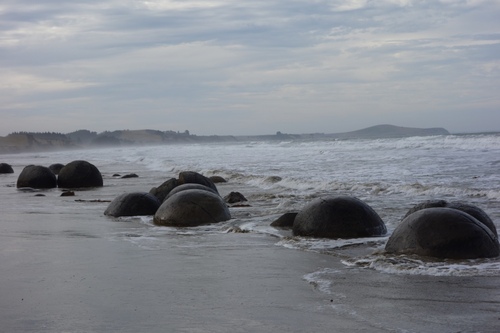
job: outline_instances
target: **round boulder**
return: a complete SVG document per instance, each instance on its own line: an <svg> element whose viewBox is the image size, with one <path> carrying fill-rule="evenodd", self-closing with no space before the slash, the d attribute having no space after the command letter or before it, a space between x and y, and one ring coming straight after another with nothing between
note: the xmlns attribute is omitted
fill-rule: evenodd
<svg viewBox="0 0 500 333"><path fill-rule="evenodd" d="M58 175L60 171L64 166L63 164L59 163L54 163L56 164L51 164L49 167L50 170L56 175Z"/></svg>
<svg viewBox="0 0 500 333"><path fill-rule="evenodd" d="M17 188L29 187L34 188L40 189L45 188L54 188L57 186L57 182L56 177L52 171L48 168L43 166L29 165L24 168L20 174L17 180Z"/></svg>
<svg viewBox="0 0 500 333"><path fill-rule="evenodd" d="M184 171L179 174L178 180L178 184L194 183L204 185L214 190L218 193L217 187L215 185L213 181L212 181L208 178L196 172L192 171Z"/></svg>
<svg viewBox="0 0 500 333"><path fill-rule="evenodd" d="M153 195L149 193L143 192L135 192L131 193L125 193L117 197L111 202L103 214L114 217L125 216L133 216L154 215L157 210L160 206L160 201Z"/></svg>
<svg viewBox="0 0 500 333"><path fill-rule="evenodd" d="M208 191L217 195L219 194L216 191L211 188L204 185L193 183L189 183L185 184L182 184L177 186L170 191L166 198L167 199L171 196L182 191L193 189Z"/></svg>
<svg viewBox="0 0 500 333"><path fill-rule="evenodd" d="M452 202L448 202L444 200L429 200L418 204L413 207L408 211L403 219L415 212L423 209L440 207L456 209L464 212L472 216L485 225L498 237L498 233L493 221L491 219L483 210L476 206L466 203L458 201Z"/></svg>
<svg viewBox="0 0 500 333"><path fill-rule="evenodd" d="M385 249L387 253L406 254L413 254L439 258L466 259L496 257L500 254L498 239L492 231L485 225L472 216L460 210L449 208L439 207L435 208L428 208L419 210L407 216L395 230L388 240Z"/></svg>
<svg viewBox="0 0 500 333"><path fill-rule="evenodd" d="M379 236L386 234L387 230L385 224L379 216L372 208L362 201L356 198L347 196L321 198L314 200L303 208L296 216L293 225L293 234L297 236L307 236L325 238L353 238Z"/></svg>
<svg viewBox="0 0 500 333"><path fill-rule="evenodd" d="M220 196L209 191L196 189L191 189L176 193L164 201L154 216L154 222L156 225L180 227L190 227L220 222L231 219L230 213L228 208Z"/></svg>
<svg viewBox="0 0 500 333"><path fill-rule="evenodd" d="M0 174L5 174L14 173L12 166L6 163L0 163Z"/></svg>
<svg viewBox="0 0 500 333"><path fill-rule="evenodd" d="M69 163L62 168L59 173L57 182L59 187L64 188L73 188L96 187L103 187L103 181L102 176L99 170L92 164L86 161L81 160L77 160Z"/></svg>

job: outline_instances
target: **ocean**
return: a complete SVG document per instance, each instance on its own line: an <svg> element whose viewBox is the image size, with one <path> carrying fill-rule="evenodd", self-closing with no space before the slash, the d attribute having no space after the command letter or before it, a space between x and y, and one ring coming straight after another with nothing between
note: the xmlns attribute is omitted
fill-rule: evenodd
<svg viewBox="0 0 500 333"><path fill-rule="evenodd" d="M0 299L0 331L8 332L390 332L500 332L500 258L468 260L447 260L387 254L382 251L391 233L412 206L426 200L463 201L481 207L500 228L500 133L379 139L277 141L183 144L102 148L0 155L0 162L12 164L15 174L0 174ZM152 216L111 218L103 214L109 202L122 193L149 190L183 171L195 171L207 176L222 176L227 182L217 184L221 196L237 190L248 199L247 206L230 208L232 219L226 222L193 228L155 227ZM270 227L271 223L286 212L296 212L316 197L352 195L369 204L385 222L389 233L382 237L340 240L293 237L291 231ZM16 189L16 179L25 166L31 164L48 166L54 163L67 163L75 160L85 160L95 165L103 175L104 187L75 191L75 197L60 197L61 189L27 191ZM137 174L138 178L121 178L113 175Z"/></svg>

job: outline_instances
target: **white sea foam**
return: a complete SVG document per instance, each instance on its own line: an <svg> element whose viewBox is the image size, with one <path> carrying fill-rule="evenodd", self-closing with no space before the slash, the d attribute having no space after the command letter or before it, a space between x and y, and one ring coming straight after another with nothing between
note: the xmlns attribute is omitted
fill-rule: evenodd
<svg viewBox="0 0 500 333"><path fill-rule="evenodd" d="M353 267L371 269L389 274L408 275L452 276L500 276L500 262L496 259L455 260L441 260L429 258L425 259L402 255L398 256L384 255L374 255L361 258L355 258L343 259L342 263L349 267Z"/></svg>

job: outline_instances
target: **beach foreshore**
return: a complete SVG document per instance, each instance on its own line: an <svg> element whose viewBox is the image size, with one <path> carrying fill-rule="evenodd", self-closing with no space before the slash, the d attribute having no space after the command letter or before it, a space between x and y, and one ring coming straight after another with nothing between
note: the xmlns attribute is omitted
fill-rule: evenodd
<svg viewBox="0 0 500 333"><path fill-rule="evenodd" d="M500 277L446 277L385 274L368 269L346 267L334 256L276 247L274 237L251 234L213 234L201 237L185 235L165 248L142 248L133 243L134 231L124 222L111 222L98 228L67 223L61 228L61 221L41 221L33 215L18 223L25 227L3 230L0 238L2 271L0 282L2 293L0 304L0 321L4 332L497 332L500 325ZM320 274L336 275L327 285L322 285ZM45 231L35 227L35 223L45 223ZM316 275L314 284L307 278Z"/></svg>

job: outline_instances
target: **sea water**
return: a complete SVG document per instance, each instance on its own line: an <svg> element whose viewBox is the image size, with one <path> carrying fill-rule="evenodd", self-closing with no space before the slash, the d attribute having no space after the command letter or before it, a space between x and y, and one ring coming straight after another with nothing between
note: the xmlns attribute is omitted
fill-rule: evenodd
<svg viewBox="0 0 500 333"><path fill-rule="evenodd" d="M387 255L383 250L389 236L411 207L425 200L438 199L467 202L484 210L500 228L500 134L495 134L457 135L379 139L270 141L219 143L198 143L149 146L136 146L0 155L1 161L12 165L15 171L14 175L0 175L3 221L22 220L22 214L56 217L71 214L75 220L93 220L96 226L119 221L121 226L104 232L109 242L125 242L143 250L165 251L173 247L204 250L209 247L237 246L235 238L219 236L233 232L244 232L250 235L246 241L259 244L262 237L274 239L274 246L295 251L304 251L331 256L340 262L344 270L369 271L387 275L456 276L462 277L489 276L500 277L500 258L469 260L441 260L401 255ZM136 191L146 192L170 178L176 178L181 171L195 171L207 176L219 175L225 178L227 183L216 184L222 196L232 191L238 191L248 199L247 206L231 208L232 220L223 223L186 229L154 226L152 216L111 218L102 214L108 203L119 194ZM366 202L381 216L388 229L387 236L344 240L293 237L290 231L272 228L269 224L284 213L298 211L314 198L338 195L354 196ZM86 160L98 167L104 178L104 188L77 192L75 197L60 198L60 189L26 192L16 189L15 182L23 167L30 164L49 166L54 163L65 163L81 159ZM326 295L336 294L333 287L340 268L319 267L317 271L307 273L301 278ZM41 226L25 231L35 238L53 237L53 231ZM93 238L93 234L87 229L58 230L68 236ZM135 172L139 177L123 179L115 174L123 175ZM3 225L3 234L19 233ZM210 235L216 236L217 242L210 241Z"/></svg>

